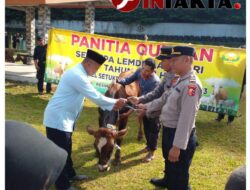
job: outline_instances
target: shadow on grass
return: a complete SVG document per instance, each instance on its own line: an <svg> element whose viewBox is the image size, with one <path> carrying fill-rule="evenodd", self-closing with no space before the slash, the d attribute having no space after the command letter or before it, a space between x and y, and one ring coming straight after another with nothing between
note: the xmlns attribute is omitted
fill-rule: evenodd
<svg viewBox="0 0 250 190"><path fill-rule="evenodd" d="M102 178L112 174L121 172L122 171L130 169L130 168L138 165L143 164L141 158L134 159L129 161L126 161L130 158L132 158L136 157L142 153L134 152L125 156L122 156L122 160L120 164L118 165L113 165L112 161L114 160L114 154L113 154L110 165L111 167L110 171L106 172L99 172L97 166L98 158L95 157L95 153L94 151L86 155L84 152L84 156L85 156L88 158L84 160L84 163L88 161L92 161L94 160L96 161L95 164L87 167L82 167L76 164L75 165L75 169L79 171L81 171L85 174L89 175L90 178L84 182L94 181L92 180L97 180L98 178ZM76 152L78 151L74 152L75 156L79 153ZM91 157L88 156L92 155L91 156ZM93 176L95 177L90 177ZM80 181L79 184L81 183Z"/></svg>
<svg viewBox="0 0 250 190"><path fill-rule="evenodd" d="M85 127L90 124L97 129L98 127L98 112L96 107L87 107L85 106L77 124L77 129L74 133L73 138L73 144L77 144L77 148L72 154L75 168L78 174L81 172L93 177L87 181L90 181L123 171L136 166L142 164L141 158L138 157L140 153L135 151L127 154L123 156L123 150L128 150L127 145L133 143L141 145L145 143L145 141L138 142L136 139L137 129L138 125L134 116L130 118L128 123L129 129L128 134L124 137L122 145L122 164L117 166L111 166L111 170L109 172L99 173L97 169L97 159L95 156L95 151L93 145L94 139L87 134ZM246 128L245 121L246 117L244 103L245 105L245 95L244 99L241 103L240 110L242 117L237 117L230 127L226 125L226 119L220 123L213 121L213 120L218 114L201 111L199 112L196 124L199 143L198 151L212 147L214 147L238 154L245 154L245 132ZM6 118L26 122L32 125L42 125L43 116L44 110L51 96L49 95L40 96L36 93L27 93L27 92L16 94L10 92L6 94ZM11 83L6 85L6 89L14 89L18 86L24 87L28 84L16 83ZM158 147L161 147L161 133L158 142ZM91 165L84 166L91 161ZM37 86L34 85L29 87L35 88ZM81 142L81 138L86 141ZM80 137L79 141L75 140ZM115 158L113 154L112 159ZM77 185L81 183L74 183ZM84 189L82 186L80 189Z"/></svg>
<svg viewBox="0 0 250 190"><path fill-rule="evenodd" d="M5 80L5 89L9 89L14 88L20 86L24 87L31 86L36 86L36 84L32 84L27 82L20 82L8 80Z"/></svg>
<svg viewBox="0 0 250 190"><path fill-rule="evenodd" d="M99 171L98 170L97 165L98 159L93 145L94 141L94 137L90 136L91 142L79 147L77 150L73 150L73 157L78 158L84 158L79 164L79 160L74 166L75 168L84 169L84 171L91 170ZM116 149L113 150L113 154L112 154L110 166L111 166L111 170L114 172L118 172L124 169L128 169L128 168L136 165L142 163L142 162L141 158L137 160L133 160L128 162L125 161L134 158L142 154L141 150L133 152L129 154L123 155L124 154L123 150L126 150L130 143L137 143L137 142L136 138L132 137L133 133L131 133L124 137L121 146L121 164L117 165L118 166L113 165L114 156ZM95 164L89 167L83 167L84 164L88 162L95 160L96 162ZM111 171L107 172L102 173L104 174L110 174ZM144 142L141 142L137 144L144 144ZM81 129L81 133L83 131L86 129ZM131 140L126 138L130 137L132 139ZM115 168L115 171L112 170Z"/></svg>
<svg viewBox="0 0 250 190"><path fill-rule="evenodd" d="M237 117L232 125L228 126L226 124L226 120L219 123L214 121L214 118L218 115L215 113L209 113L201 111L200 112L196 122L199 145L196 152L203 150L201 149L211 147L217 147L223 149L228 152L233 152L240 155L245 153L245 110L244 105L242 105L240 111L243 115L241 117ZM111 170L109 172L101 173L97 172L97 164L91 165L92 166L77 168L81 171L95 177L91 178L85 182L96 180L96 179L105 177L112 174L121 172L126 170L137 165L143 164L141 160L136 158L139 154L139 152L134 152L122 157L122 164L118 166L111 166ZM138 143L134 136L136 128L133 128L125 139L124 145L126 146L130 143ZM94 156L94 150L92 153L92 159L98 160ZM135 125L134 120L127 125ZM125 161L132 158L136 159L127 162ZM160 137L158 142L160 145L161 139ZM242 104L246 104L243 100ZM155 188L156 190L163 188ZM144 142L139 142L140 144ZM92 145L93 151L94 149Z"/></svg>
<svg viewBox="0 0 250 190"><path fill-rule="evenodd" d="M90 178L85 181L77 182L73 183L74 186L79 188L80 189L89 189L82 187L83 182L84 183L86 183L97 180L100 178L104 178L110 175L117 174L117 178L118 177L120 172L125 172L126 174L126 170L130 169L133 167L143 164L145 164L145 168L146 166L146 164L142 162L142 159L140 158L134 159L130 161L126 162L127 159L132 158L137 156L142 153L137 152L133 152L133 153L127 155L123 157L122 158L122 163L119 165L113 166L115 165L110 164L111 168L110 171L106 172L99 172L98 169L97 164L92 165L92 166L80 168L76 168L77 171L87 175ZM157 190L161 190L163 188L156 187L153 189ZM150 183L149 180L151 179L148 179L144 182L146 183ZM96 161L97 163L97 159L95 159ZM119 179L122 180L122 179L123 178Z"/></svg>
<svg viewBox="0 0 250 190"><path fill-rule="evenodd" d="M41 95L41 96L36 93L23 93L15 94L10 92L6 96L6 118L9 119L25 122L31 125L42 125L44 110L46 107L51 96L52 95ZM80 161L74 162L76 170L92 171L93 170L99 173L96 164L89 167L83 167L87 162L95 160L97 164L97 162L93 145L94 140L91 136L87 138L91 140L86 143L83 142L81 146L81 141L75 141L78 145L78 149L73 151L72 156L76 158L84 158ZM88 135L85 128L89 124L93 125L97 130L98 122L98 112L96 107L84 107L83 111L79 120L77 123L77 129L74 133L73 138L73 144L74 142L74 135L79 135L75 138L79 137L81 138ZM122 157L122 164L118 166L112 166L110 172L105 173L101 173L96 176L101 177L117 172L121 171L142 163L140 159L136 159L126 162L126 160L130 159L139 155L139 152L133 152L133 153L126 155ZM128 144L133 143L137 143L136 136L133 131L137 130L137 126L136 128L130 128L127 136L124 137L123 142L121 147ZM21 84L16 84L6 85L6 89L11 88L18 86L25 86L25 84ZM145 144L142 140L139 144Z"/></svg>
<svg viewBox="0 0 250 190"><path fill-rule="evenodd" d="M78 173L84 173L90 177L87 181L75 183L76 185L80 185L82 183L93 181L97 180L99 178L103 178L107 176L127 170L133 167L144 163L142 162L142 158L137 156L142 155L141 150L136 151L136 150L130 153L122 152L129 149L130 144L143 144L143 149L145 141L138 142L135 133L138 130L137 127L133 128L131 127L128 132L128 133L123 139L121 147L121 164L117 165L113 165L114 156L115 152L115 148L112 155L110 164L111 168L109 172L99 172L97 167L98 159L96 156L94 146L93 147L94 139L92 136L88 136L85 128L78 128L78 133L85 133L77 135L85 136L88 138L87 143L82 146L80 146L75 151L74 149L72 155L74 160L75 157L74 167ZM83 114L78 123L78 127L80 125L86 126L87 124L85 120L87 115L88 114ZM92 125L96 129L98 129L98 121L93 120ZM86 108L84 112L90 114L90 109ZM85 167L84 165L89 162L92 164ZM133 121L130 124L136 125ZM80 161L79 158L84 158Z"/></svg>

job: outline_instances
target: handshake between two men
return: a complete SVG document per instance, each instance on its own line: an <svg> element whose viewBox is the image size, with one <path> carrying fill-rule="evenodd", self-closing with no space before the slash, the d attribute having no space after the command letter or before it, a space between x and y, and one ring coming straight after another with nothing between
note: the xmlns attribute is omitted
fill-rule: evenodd
<svg viewBox="0 0 250 190"><path fill-rule="evenodd" d="M129 97L126 99L122 98L118 99L113 108L113 110L117 111L121 109L122 107L126 107L131 109L127 112L122 114L120 117L126 117L130 115L134 110L139 117L143 117L145 115L146 109L144 105L143 104L139 104L139 99L140 98L132 96L134 97Z"/></svg>

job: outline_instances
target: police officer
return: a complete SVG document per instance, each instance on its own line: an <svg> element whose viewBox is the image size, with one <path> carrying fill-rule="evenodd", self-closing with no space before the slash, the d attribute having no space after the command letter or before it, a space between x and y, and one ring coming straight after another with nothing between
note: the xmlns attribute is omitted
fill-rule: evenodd
<svg viewBox="0 0 250 190"><path fill-rule="evenodd" d="M160 97L166 90L170 90L170 89L172 85L178 77L173 71L172 68L171 64L172 60L169 56L171 53L172 47L170 46L164 46L161 48L161 52L160 55L155 58L159 60L160 60L161 68L165 71L166 71L165 75L162 81L161 82L153 91L139 97L129 97L128 99L131 103L136 104L143 103L143 104L151 101Z"/></svg>
<svg viewBox="0 0 250 190"><path fill-rule="evenodd" d="M200 101L202 94L202 86L200 81L192 69L193 58L195 52L194 48L186 46L177 46L173 48L170 56L173 60L173 69L180 77L177 83L173 86L169 92L164 92L162 97L144 105L147 114L156 110L161 110L160 120L161 120L163 127L162 149L165 162L165 176L161 179L151 179L151 183L157 186L165 187L169 190L190 190L189 181L189 170L196 147L195 120L196 115L199 109Z"/></svg>
<svg viewBox="0 0 250 190"><path fill-rule="evenodd" d="M44 40L42 37L38 36L37 39L37 45L34 50L34 54L33 56L35 67L37 71L37 77L38 81L37 86L39 94L43 94L43 88L44 78L46 63L46 57L47 45L48 44L44 45ZM46 86L46 92L49 93L51 92L51 83L47 83Z"/></svg>
<svg viewBox="0 0 250 190"><path fill-rule="evenodd" d="M118 110L122 108L125 104L127 102L126 99L115 99L104 96L95 89L91 84L88 77L94 75L100 67L106 60L106 58L100 54L92 50L88 49L86 57L82 62L67 70L61 78L56 91L52 98L50 100L45 110L43 123L46 127L46 133L48 138L60 147L67 151L68 155L65 167L57 180L55 184L58 190L74 190L75 188L71 186L70 181L76 181L83 180L88 177L84 175L77 175L73 166L73 162L71 158L72 144L72 134L75 128L75 124L82 110L84 102L85 97L89 99L105 110Z"/></svg>
<svg viewBox="0 0 250 190"><path fill-rule="evenodd" d="M161 49L160 55L155 58L161 61L160 63L161 67L164 71L166 71L165 75L163 79L160 83L153 91L143 95L139 97L129 97L128 100L134 104L145 103L152 101L155 99L159 98L164 92L165 91L169 91L172 85L178 77L179 76L175 74L172 69L172 60L169 56L171 53L172 47L168 46L163 46ZM148 114L150 115L148 119L151 119L159 117L160 113L160 111ZM143 150L143 152L148 151L148 147L145 147L147 148ZM144 132L147 130L144 124ZM157 129L157 127L155 126L151 126L153 127ZM146 132L145 134L145 135L147 139ZM159 129L161 128L159 127L158 127Z"/></svg>

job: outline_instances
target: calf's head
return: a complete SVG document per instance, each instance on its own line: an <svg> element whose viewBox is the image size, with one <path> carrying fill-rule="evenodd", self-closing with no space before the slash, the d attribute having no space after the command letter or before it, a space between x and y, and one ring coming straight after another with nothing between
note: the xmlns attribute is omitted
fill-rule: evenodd
<svg viewBox="0 0 250 190"><path fill-rule="evenodd" d="M94 146L96 150L98 158L99 158L98 165L99 171L107 171L110 169L109 164L114 147L118 145L115 144L115 140L122 137L126 134L127 130L128 129L125 129L118 131L108 128L100 128L97 130L95 130L88 126L87 129L87 130L89 134L94 136L95 138Z"/></svg>

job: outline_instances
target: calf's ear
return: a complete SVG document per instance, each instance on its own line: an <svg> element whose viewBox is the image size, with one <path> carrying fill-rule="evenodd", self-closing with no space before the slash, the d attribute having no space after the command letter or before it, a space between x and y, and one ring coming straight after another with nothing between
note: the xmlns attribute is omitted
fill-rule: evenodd
<svg viewBox="0 0 250 190"><path fill-rule="evenodd" d="M123 129L119 131L114 133L114 138L117 138L115 139L120 138L121 138L127 133L128 129L126 128L124 129Z"/></svg>
<svg viewBox="0 0 250 190"><path fill-rule="evenodd" d="M88 125L87 128L87 132L91 135L95 136L96 132L93 128Z"/></svg>

